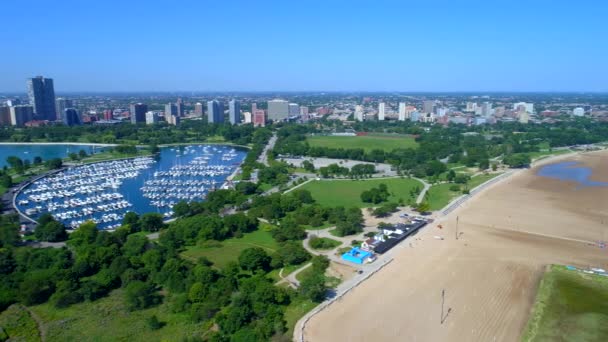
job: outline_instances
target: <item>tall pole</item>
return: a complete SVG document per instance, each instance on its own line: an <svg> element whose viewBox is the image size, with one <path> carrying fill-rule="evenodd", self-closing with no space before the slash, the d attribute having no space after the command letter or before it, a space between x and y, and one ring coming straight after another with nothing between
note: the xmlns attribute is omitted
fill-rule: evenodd
<svg viewBox="0 0 608 342"><path fill-rule="evenodd" d="M440 321L442 325L443 324L444 310L444 301L445 293L445 289L442 289L442 295L441 312L441 317Z"/></svg>
<svg viewBox="0 0 608 342"><path fill-rule="evenodd" d="M459 216L457 216L456 221L456 240L458 240L459 236L458 230Z"/></svg>

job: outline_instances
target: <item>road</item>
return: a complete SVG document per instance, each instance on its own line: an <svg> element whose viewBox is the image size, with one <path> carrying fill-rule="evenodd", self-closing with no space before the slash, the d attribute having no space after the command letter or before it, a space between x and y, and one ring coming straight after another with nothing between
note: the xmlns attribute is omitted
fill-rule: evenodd
<svg viewBox="0 0 608 342"><path fill-rule="evenodd" d="M258 162L263 164L267 166L269 166L268 159L268 152L273 149L276 143L277 139L276 133L275 132L271 138L270 138L268 142L258 159Z"/></svg>

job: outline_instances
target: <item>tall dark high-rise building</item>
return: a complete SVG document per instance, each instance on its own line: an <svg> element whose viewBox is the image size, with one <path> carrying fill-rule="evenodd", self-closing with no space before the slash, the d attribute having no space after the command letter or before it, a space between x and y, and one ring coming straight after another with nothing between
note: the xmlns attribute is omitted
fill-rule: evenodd
<svg viewBox="0 0 608 342"><path fill-rule="evenodd" d="M178 115L183 117L184 115L185 110L184 109L184 104L181 98L178 98L176 102L177 112Z"/></svg>
<svg viewBox="0 0 608 342"><path fill-rule="evenodd" d="M68 126L80 125L82 122L79 114L77 110L73 108L66 108L64 111L63 116L62 114L64 124Z"/></svg>
<svg viewBox="0 0 608 342"><path fill-rule="evenodd" d="M28 93L30 104L33 108L36 119L43 120L55 121L57 118L54 87L52 78L45 78L41 76L36 76L38 77L28 79L27 83L28 87Z"/></svg>
<svg viewBox="0 0 608 342"><path fill-rule="evenodd" d="M237 124L241 122L241 115L240 102L236 100L232 99L234 100L229 101L229 120L232 125L233 125Z"/></svg>
<svg viewBox="0 0 608 342"><path fill-rule="evenodd" d="M224 120L223 116L224 114L224 108L223 103L220 102L216 100L212 100L214 101L208 101L207 104L207 108L208 122L211 123L222 123Z"/></svg>
<svg viewBox="0 0 608 342"><path fill-rule="evenodd" d="M146 113L148 110L147 105L142 103L138 103L136 104L131 104L130 107L130 115L131 123L135 124L140 123L145 123L146 119Z"/></svg>

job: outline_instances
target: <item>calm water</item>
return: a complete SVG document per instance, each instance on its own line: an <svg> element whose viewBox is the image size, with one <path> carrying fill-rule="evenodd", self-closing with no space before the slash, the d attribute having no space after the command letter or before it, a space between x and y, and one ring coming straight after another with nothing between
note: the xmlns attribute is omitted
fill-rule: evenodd
<svg viewBox="0 0 608 342"><path fill-rule="evenodd" d="M81 150L83 150L88 154L90 154L102 151L104 147L93 146L89 145L66 145L62 144L56 145L42 145L20 144L16 145L12 144L0 144L0 168L9 165L6 161L7 157L14 156L21 158L23 160L29 160L31 163L36 156L40 156L43 160L47 160L55 158L66 158L71 153L77 153Z"/></svg>
<svg viewBox="0 0 608 342"><path fill-rule="evenodd" d="M562 162L548 165L541 168L537 173L538 176L562 180L565 181L573 181L579 183L580 188L588 186L592 187L599 186L608 186L608 182L601 182L590 180L593 172L591 168L582 166L581 167L579 162Z"/></svg>
<svg viewBox="0 0 608 342"><path fill-rule="evenodd" d="M59 192L56 190L33 192L44 180L38 181L25 188L17 197L17 205L24 214L30 208L29 216L35 219L41 214L50 210L56 218L69 227L79 221L90 219L98 219L98 228L111 228L119 224L125 212L132 211L141 214L149 212L157 212L169 217L173 204L181 200L176 197L180 194L205 196L212 189L221 187L229 176L242 162L246 155L246 150L229 146L213 145L191 145L179 147L162 148L159 156L149 161L142 170L128 170L129 165L125 165L124 173L132 172L132 177L122 179L113 187L103 187L102 183L113 182L113 176L87 177L81 182L93 181L93 183L83 185L94 187L93 191L69 196L35 201L32 196ZM57 209L47 209L56 204L65 205L70 201L77 200L83 201L94 197L119 194L123 197L85 205L70 205ZM123 208L114 208L106 210L97 210L98 205L114 204L125 200L130 206ZM150 198L150 192L146 197L143 190L150 187L150 183L155 183L157 198ZM60 174L62 176L82 174L83 169L73 168ZM63 219L57 216L69 211L76 211L80 215ZM96 210L82 215L83 208L92 208ZM114 215L106 222L101 222L104 215ZM107 169L108 164L97 163L101 166ZM203 175L205 168L212 169ZM37 208L37 212L32 214L33 208ZM203 200L199 197L192 200ZM166 182L164 186L157 185ZM72 188L68 191L78 191Z"/></svg>

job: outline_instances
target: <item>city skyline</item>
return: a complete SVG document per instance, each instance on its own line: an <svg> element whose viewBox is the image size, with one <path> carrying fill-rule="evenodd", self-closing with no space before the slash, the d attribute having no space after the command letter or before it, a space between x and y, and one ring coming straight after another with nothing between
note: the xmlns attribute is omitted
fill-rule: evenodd
<svg viewBox="0 0 608 342"><path fill-rule="evenodd" d="M56 92L273 91L349 91L460 92L475 91L498 92L526 91L537 92L606 92L608 69L602 59L607 49L600 43L608 31L601 23L607 4L597 1L576 3L538 1L530 4L516 1L498 5L475 1L453 4L446 1L436 1L430 4L405 4L389 1L378 3L319 3L285 4L280 2L203 4L184 2L189 10L180 12L176 25L153 25L159 20L164 20L164 9L157 5L109 1L97 4L51 4L34 0L34 7L13 1L4 5L5 13L28 13L28 20L21 20L19 15L7 16L3 30L13 53L0 56L0 92L22 92L24 79L38 75L55 79ZM127 13L140 13L115 25L97 25ZM70 18L86 17L89 23L74 31ZM231 13L230 26L225 15L199 17L199 13ZM252 25L252 18L262 25Z"/></svg>

